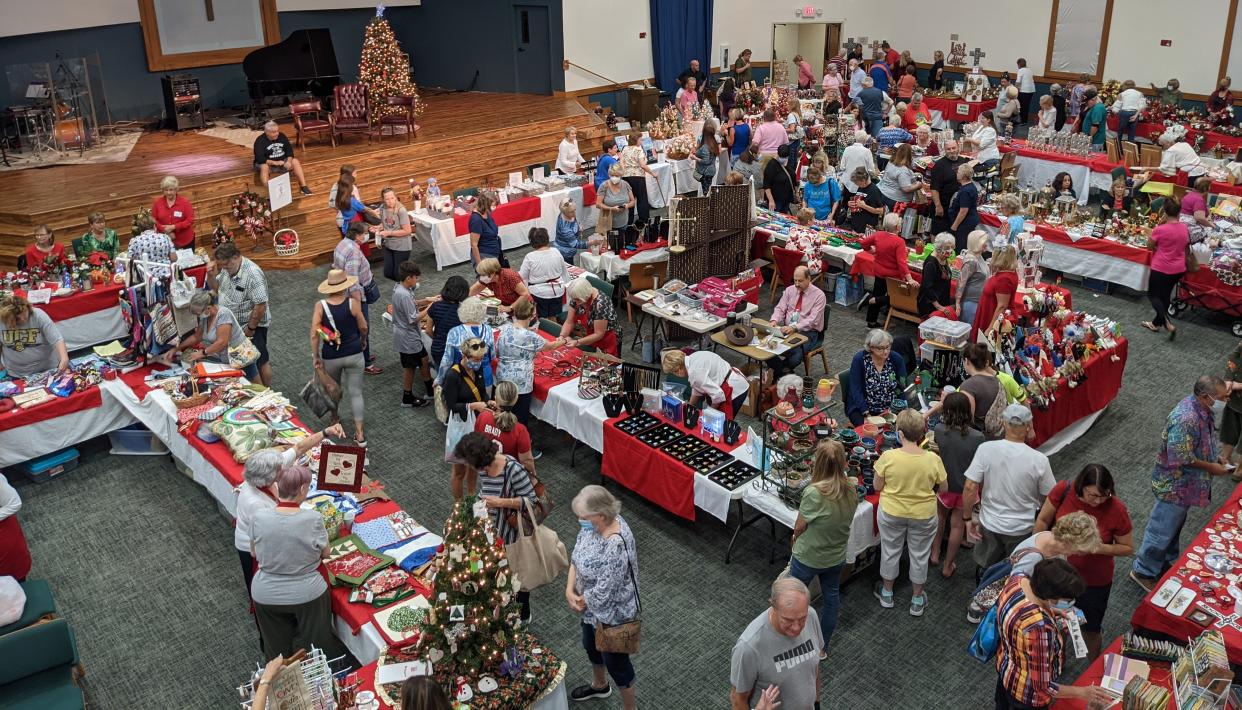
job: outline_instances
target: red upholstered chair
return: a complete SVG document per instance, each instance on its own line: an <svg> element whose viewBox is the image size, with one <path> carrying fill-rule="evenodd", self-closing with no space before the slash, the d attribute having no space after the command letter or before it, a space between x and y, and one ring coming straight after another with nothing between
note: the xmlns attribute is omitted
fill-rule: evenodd
<svg viewBox="0 0 1242 710"><path fill-rule="evenodd" d="M320 133L327 133L334 148L336 144L332 114L323 109L320 100L314 99L291 103L289 107L293 118L296 130L296 138L300 149L305 150L304 138L307 134Z"/></svg>
<svg viewBox="0 0 1242 710"><path fill-rule="evenodd" d="M406 126L407 143L411 142L417 127L414 121L415 115L416 99L412 96L389 96L386 101L386 106L376 121L380 143L382 141L385 126Z"/></svg>
<svg viewBox="0 0 1242 710"><path fill-rule="evenodd" d="M347 133L366 133L369 143L371 135L371 126L369 116L369 105L366 87L358 83L339 84L334 89L335 108L332 115L334 135L342 136Z"/></svg>
<svg viewBox="0 0 1242 710"><path fill-rule="evenodd" d="M771 284L769 299L774 305L777 298L776 294L778 287L792 285L794 281L794 272L798 266L802 264L804 256L801 251L787 249L773 245L771 249L775 268ZM813 283L822 279L822 271L812 279Z"/></svg>

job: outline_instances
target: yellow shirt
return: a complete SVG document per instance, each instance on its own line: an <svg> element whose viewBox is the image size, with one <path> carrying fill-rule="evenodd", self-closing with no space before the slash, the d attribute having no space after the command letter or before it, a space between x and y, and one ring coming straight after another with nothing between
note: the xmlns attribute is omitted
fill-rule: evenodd
<svg viewBox="0 0 1242 710"><path fill-rule="evenodd" d="M997 372L997 378L1006 393L1009 404L1026 402L1026 394L1022 386L1017 383L1012 376L1004 372Z"/></svg>
<svg viewBox="0 0 1242 710"><path fill-rule="evenodd" d="M886 515L923 521L937 514L935 486L947 483L947 473L939 456L933 453L913 454L897 449L884 451L875 465L876 478L884 478L884 487L880 494L879 505Z"/></svg>

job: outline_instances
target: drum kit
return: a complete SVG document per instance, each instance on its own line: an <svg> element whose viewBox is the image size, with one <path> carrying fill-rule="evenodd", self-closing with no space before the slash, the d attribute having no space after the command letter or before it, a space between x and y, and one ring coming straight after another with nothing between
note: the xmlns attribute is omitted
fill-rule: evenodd
<svg viewBox="0 0 1242 710"><path fill-rule="evenodd" d="M101 141L96 125L93 99L86 77L86 68L84 60L65 60L57 53L58 65L43 65L44 71L27 73L25 96L27 103L8 107L5 112L7 129L0 146L6 149L12 147L38 161L44 160L47 153L65 153L75 149L81 156L87 148ZM4 163L9 163L5 154Z"/></svg>

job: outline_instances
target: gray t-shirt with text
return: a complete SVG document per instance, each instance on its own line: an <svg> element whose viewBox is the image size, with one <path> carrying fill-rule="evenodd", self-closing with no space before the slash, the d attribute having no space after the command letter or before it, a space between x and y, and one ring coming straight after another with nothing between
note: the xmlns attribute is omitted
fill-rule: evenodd
<svg viewBox="0 0 1242 710"><path fill-rule="evenodd" d="M753 708L758 702L763 691L770 685L779 685L781 707L810 710L818 699L816 695L816 681L823 640L818 617L815 609L808 609L808 615L801 633L795 637L786 636L778 632L769 621L769 608L751 622L735 644L732 655L730 677L731 686L740 693L750 692L749 705Z"/></svg>
<svg viewBox="0 0 1242 710"><path fill-rule="evenodd" d="M21 377L36 374L56 367L58 363L55 345L63 340L61 333L50 317L40 309L34 307L26 323L10 328L0 321L0 358L4 367L10 375Z"/></svg>

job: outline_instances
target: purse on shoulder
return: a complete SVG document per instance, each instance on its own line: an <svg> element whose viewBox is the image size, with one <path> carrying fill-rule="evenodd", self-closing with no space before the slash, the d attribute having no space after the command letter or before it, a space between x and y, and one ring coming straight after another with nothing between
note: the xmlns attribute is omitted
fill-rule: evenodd
<svg viewBox="0 0 1242 710"><path fill-rule="evenodd" d="M597 620L595 626L595 643L597 651L604 653L614 653L635 654L639 651L641 631L641 602L629 552L628 545L622 537L629 572L635 593L636 608L637 614L633 620L614 625L605 624Z"/></svg>

